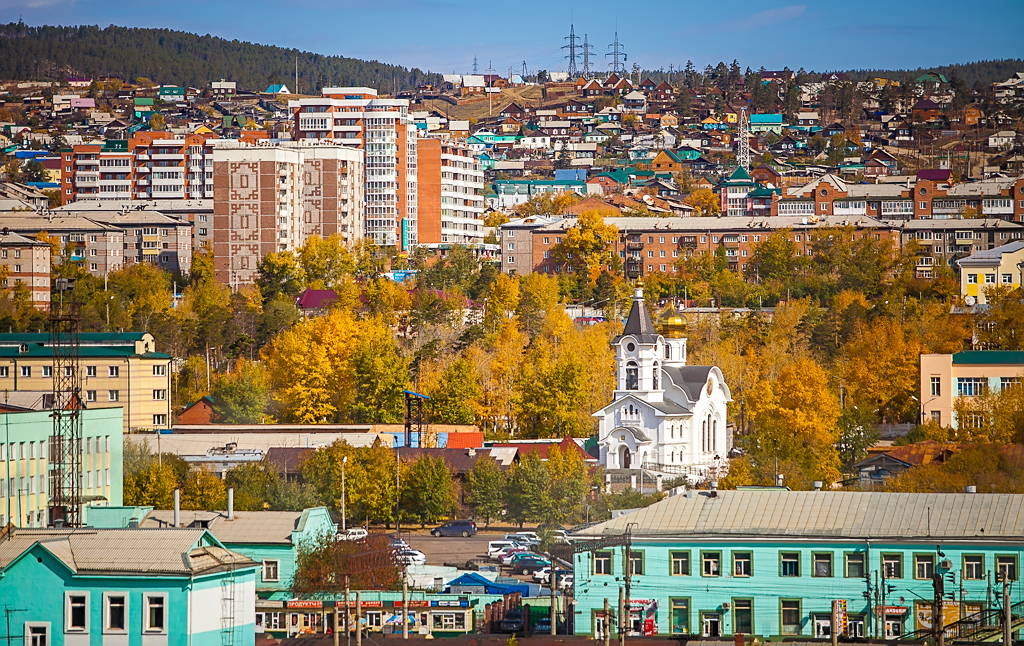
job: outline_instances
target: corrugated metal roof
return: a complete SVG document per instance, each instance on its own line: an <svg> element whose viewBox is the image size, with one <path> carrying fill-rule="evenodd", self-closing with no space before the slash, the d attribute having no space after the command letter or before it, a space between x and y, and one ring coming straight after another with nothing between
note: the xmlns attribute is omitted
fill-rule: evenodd
<svg viewBox="0 0 1024 646"><path fill-rule="evenodd" d="M1024 533L1024 494L914 494L898 493L751 491L720 491L712 498L707 491L693 492L692 497L675 496L640 510L580 531L575 536L586 537L625 533L628 524L634 536L670 537L715 536L895 538L953 537L1020 540Z"/></svg>
<svg viewBox="0 0 1024 646"><path fill-rule="evenodd" d="M296 530L304 511L235 511L235 520L228 521L226 511L182 511L179 519L184 527L197 520L208 523L208 529L219 542L228 543L291 544L291 531ZM168 527L173 521L173 510L152 510L143 520L139 527Z"/></svg>
<svg viewBox="0 0 1024 646"><path fill-rule="evenodd" d="M165 573L186 575L206 572L212 568L222 566L225 559L244 566L254 565L254 561L215 545L204 529L15 529L11 538L0 544L0 570L4 568L38 542L76 573L123 573L132 574ZM210 553L218 555L220 560L208 558Z"/></svg>

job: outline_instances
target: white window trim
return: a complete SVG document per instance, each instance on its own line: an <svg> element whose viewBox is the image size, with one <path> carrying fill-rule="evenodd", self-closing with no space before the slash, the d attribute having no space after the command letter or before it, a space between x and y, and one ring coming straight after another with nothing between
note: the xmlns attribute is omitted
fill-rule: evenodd
<svg viewBox="0 0 1024 646"><path fill-rule="evenodd" d="M87 591L66 591L64 603L64 633L89 634L90 630L90 593ZM85 597L85 628L74 628L70 626L71 614L71 597Z"/></svg>
<svg viewBox="0 0 1024 646"><path fill-rule="evenodd" d="M169 622L168 593L162 592L144 592L142 594L143 603L141 621L142 634L167 634L167 626ZM164 627L161 629L150 628L148 622L150 606L149 601L151 597L159 597L163 599L164 617Z"/></svg>
<svg viewBox="0 0 1024 646"><path fill-rule="evenodd" d="M128 630L130 614L129 610L130 602L130 596L127 592L113 591L105 591L103 594L103 634L127 634ZM125 629L114 629L109 626L109 598L113 596L123 597L125 602Z"/></svg>
<svg viewBox="0 0 1024 646"><path fill-rule="evenodd" d="M280 561L276 559L264 559L263 562L262 580L266 582L280 582ZM278 575L274 578L269 578L266 576L267 564L270 563L274 563Z"/></svg>
<svg viewBox="0 0 1024 646"><path fill-rule="evenodd" d="M44 628L45 630L47 644L51 644L53 640L53 635L50 622L43 622L27 621L24 623L23 634L23 642L24 646L31 646L31 628Z"/></svg>

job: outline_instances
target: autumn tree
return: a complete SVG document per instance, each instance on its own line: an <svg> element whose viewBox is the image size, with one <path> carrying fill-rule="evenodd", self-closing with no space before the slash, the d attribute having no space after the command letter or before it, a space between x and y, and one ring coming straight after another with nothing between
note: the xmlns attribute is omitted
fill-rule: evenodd
<svg viewBox="0 0 1024 646"><path fill-rule="evenodd" d="M420 374L423 384L419 389L431 398L424 403L431 423L448 424L471 424L475 421L476 408L481 392L478 374L471 360L464 354L453 358L448 357L434 361L426 361L427 366L421 367Z"/></svg>
<svg viewBox="0 0 1024 646"><path fill-rule="evenodd" d="M349 373L356 395L350 404L348 417L359 423L400 423L404 417L404 400L402 392L406 387L408 380L408 360L400 354L387 322L377 318L370 318L360 322L359 335L351 356Z"/></svg>
<svg viewBox="0 0 1024 646"><path fill-rule="evenodd" d="M214 414L219 423L230 424L252 424L261 423L270 402L269 385L269 378L265 369L261 364L239 358L234 365L233 371L219 377L213 387L212 394Z"/></svg>
<svg viewBox="0 0 1024 646"><path fill-rule="evenodd" d="M226 508L226 489L224 481L212 473L202 468L193 468L189 473L185 481L181 497L181 509L211 511Z"/></svg>
<svg viewBox="0 0 1024 646"><path fill-rule="evenodd" d="M712 217L721 214L721 204L719 196L710 189L706 188L700 188L687 195L684 199L684 203L694 208L692 215L695 217Z"/></svg>
<svg viewBox="0 0 1024 646"><path fill-rule="evenodd" d="M898 320L887 318L878 318L874 322L861 325L851 336L843 348L841 368L841 375L847 396L846 404L870 411L876 411L880 419L892 421L916 421L919 407L912 397L917 393L919 377L918 359L924 349L919 340L913 337Z"/></svg>
<svg viewBox="0 0 1024 646"><path fill-rule="evenodd" d="M611 250L618 236L618 229L614 225L606 224L600 211L588 210L580 214L575 225L566 231L562 242L553 246L552 252L558 263L568 265L573 271L585 277L592 282L600 272L602 267L611 262Z"/></svg>
<svg viewBox="0 0 1024 646"><path fill-rule="evenodd" d="M499 517L503 510L503 496L505 489L504 474L497 462L489 456L479 456L468 476L465 487L466 501L475 517L484 519L485 526L489 526L491 520Z"/></svg>

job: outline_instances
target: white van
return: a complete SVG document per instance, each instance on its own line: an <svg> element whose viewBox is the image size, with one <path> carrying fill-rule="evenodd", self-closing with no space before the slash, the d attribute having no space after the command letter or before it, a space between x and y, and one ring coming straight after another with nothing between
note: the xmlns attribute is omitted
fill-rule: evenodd
<svg viewBox="0 0 1024 646"><path fill-rule="evenodd" d="M335 538L339 541L358 541L367 538L368 534L366 529L356 527L358 528L350 528L344 533L339 532Z"/></svg>
<svg viewBox="0 0 1024 646"><path fill-rule="evenodd" d="M535 545L539 543L539 536L534 532L526 531L510 534L506 534L505 537L507 540L511 540L532 545Z"/></svg>

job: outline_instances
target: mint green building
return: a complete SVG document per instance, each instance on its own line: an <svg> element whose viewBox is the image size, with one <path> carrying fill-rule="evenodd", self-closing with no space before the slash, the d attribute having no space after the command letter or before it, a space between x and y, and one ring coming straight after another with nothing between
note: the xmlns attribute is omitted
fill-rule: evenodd
<svg viewBox="0 0 1024 646"><path fill-rule="evenodd" d="M47 522L48 487L47 468L47 446L54 427L49 411L25 412L0 414L0 527L12 524L18 527L44 527ZM82 491L84 500L83 519L88 522L90 509L99 506L119 506L123 504L123 408L82 409Z"/></svg>
<svg viewBox="0 0 1024 646"><path fill-rule="evenodd" d="M620 589L626 589L626 538L628 533L630 632L648 635L722 637L740 634L770 639L789 637L830 638L834 600L842 603L841 639L891 639L930 628L935 574L941 574L945 589L944 618L947 625L965 617L1001 607L1002 577L1010 579L1010 600L1019 610L1024 594L1018 574L1024 549L1024 494L910 494L851 492L794 492L772 488L731 491L691 491L577 532L571 537L581 551L575 555L575 633L598 637L604 629L604 601L616 607ZM1017 611L1013 628L1018 634L1024 620Z"/></svg>
<svg viewBox="0 0 1024 646"><path fill-rule="evenodd" d="M7 529L0 533L0 597L11 610L9 622L0 622L0 641L35 646L252 646L255 641L255 582L259 564L222 546L206 529L141 530L137 529Z"/></svg>

